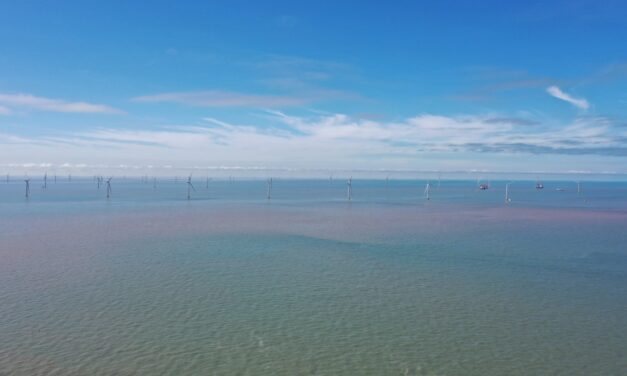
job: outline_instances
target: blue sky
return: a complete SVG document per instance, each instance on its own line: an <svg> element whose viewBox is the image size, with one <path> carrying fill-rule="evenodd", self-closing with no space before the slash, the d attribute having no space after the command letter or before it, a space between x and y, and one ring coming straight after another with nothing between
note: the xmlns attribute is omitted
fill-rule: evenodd
<svg viewBox="0 0 627 376"><path fill-rule="evenodd" d="M0 168L18 172L27 169L59 169L68 166L103 169L130 165L137 170L167 166L241 168L536 171L627 172L627 24L627 5L619 1L525 1L442 1L419 5L414 1L371 2L333 1L224 1L180 2L166 1L50 2L21 1L0 3Z"/></svg>

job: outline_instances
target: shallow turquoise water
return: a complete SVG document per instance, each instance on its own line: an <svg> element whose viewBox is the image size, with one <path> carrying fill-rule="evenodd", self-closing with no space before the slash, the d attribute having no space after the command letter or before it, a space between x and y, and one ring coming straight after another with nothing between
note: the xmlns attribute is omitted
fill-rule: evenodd
<svg viewBox="0 0 627 376"><path fill-rule="evenodd" d="M625 184L589 183L583 198L574 191L538 193L521 183L513 205L504 206L498 182L490 192L473 192L471 182L445 182L428 203L420 198L422 182L354 182L355 201L343 201L344 183L289 181L275 183L274 199L266 202L264 182L216 183L187 202L180 183L163 184L158 193L141 182L119 183L108 203L89 181L79 181L60 189L36 190L28 202L7 192L20 193L17 182L1 188L0 255L0 374L14 375L195 375L200 374L301 375L518 375L539 374L572 375L621 375L627 367L627 222Z"/></svg>

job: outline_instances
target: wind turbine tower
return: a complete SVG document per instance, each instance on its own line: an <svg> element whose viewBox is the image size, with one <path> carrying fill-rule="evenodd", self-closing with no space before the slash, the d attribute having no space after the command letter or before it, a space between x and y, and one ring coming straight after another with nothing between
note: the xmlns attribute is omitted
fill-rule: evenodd
<svg viewBox="0 0 627 376"><path fill-rule="evenodd" d="M350 177L347 182L347 197L350 202L352 199L352 177Z"/></svg>
<svg viewBox="0 0 627 376"><path fill-rule="evenodd" d="M30 179L26 179L24 180L25 184L25 198L27 198L28 199L30 195Z"/></svg>
<svg viewBox="0 0 627 376"><path fill-rule="evenodd" d="M112 193L111 184L112 177L111 177L107 179L106 184L106 190L107 188L106 195L107 199L109 199Z"/></svg>
<svg viewBox="0 0 627 376"><path fill-rule="evenodd" d="M187 200L190 200L191 198L191 192L193 189L194 193L196 191L192 183L192 175L189 175L188 179L187 180Z"/></svg>

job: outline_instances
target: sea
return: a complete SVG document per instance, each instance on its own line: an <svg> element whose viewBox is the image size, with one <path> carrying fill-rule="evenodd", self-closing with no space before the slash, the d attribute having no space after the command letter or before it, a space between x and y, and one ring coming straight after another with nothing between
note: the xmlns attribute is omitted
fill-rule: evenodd
<svg viewBox="0 0 627 376"><path fill-rule="evenodd" d="M488 190L477 190L476 180L431 180L427 194L426 180L353 179L350 201L346 179L273 179L270 191L266 179L193 179L191 188L185 179L112 178L110 197L106 198L106 181L99 185L92 177L52 180L31 179L28 199L22 178L0 183L0 375L484 375L627 375L627 182L546 181L539 191L533 181L492 181Z"/></svg>

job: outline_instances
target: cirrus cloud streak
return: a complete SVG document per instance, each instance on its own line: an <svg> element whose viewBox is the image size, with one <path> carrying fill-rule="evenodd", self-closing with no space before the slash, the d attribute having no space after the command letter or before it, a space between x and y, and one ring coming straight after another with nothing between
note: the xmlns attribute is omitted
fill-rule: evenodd
<svg viewBox="0 0 627 376"><path fill-rule="evenodd" d="M84 102L72 102L63 100L40 97L29 94L12 94L0 93L0 114L3 108L10 113L10 108L24 108L34 110L70 113L93 113L120 114L125 112L107 105Z"/></svg>
<svg viewBox="0 0 627 376"><path fill-rule="evenodd" d="M556 86L551 86L546 89L548 94L556 98L567 102L581 109L585 110L589 109L590 105L588 101L584 99L574 97L566 93Z"/></svg>
<svg viewBox="0 0 627 376"><path fill-rule="evenodd" d="M187 92L175 92L141 96L133 98L133 101L147 103L175 103L201 107L270 107L270 108L302 105L308 102L306 98L302 98L287 96L249 94L216 90L211 90L207 91Z"/></svg>

